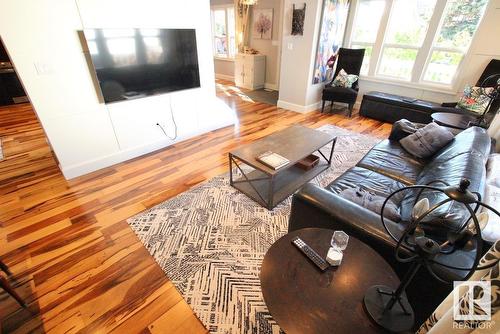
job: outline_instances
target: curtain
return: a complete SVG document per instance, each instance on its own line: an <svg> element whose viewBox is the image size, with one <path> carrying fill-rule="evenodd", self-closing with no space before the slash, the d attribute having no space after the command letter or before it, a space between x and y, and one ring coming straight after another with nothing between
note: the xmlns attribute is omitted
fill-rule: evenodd
<svg viewBox="0 0 500 334"><path fill-rule="evenodd" d="M488 133L492 139L493 137L496 141L496 152L500 152L500 113L498 113L492 121L488 130Z"/></svg>
<svg viewBox="0 0 500 334"><path fill-rule="evenodd" d="M244 46L248 44L249 35L250 19L250 5L244 5L240 4L240 0L234 0L235 11L236 15L236 44L238 52L244 52Z"/></svg>
<svg viewBox="0 0 500 334"><path fill-rule="evenodd" d="M454 326L453 313L453 308L454 302L453 297L453 293L450 293L418 330L416 334L446 334L450 333L455 334L481 334L498 333L498 328L500 328L500 312L497 312L500 307L500 278L499 274L500 268L500 264L498 261L500 258L500 240L497 240L488 252L484 255L479 264L479 267L497 262L494 266L488 269L477 270L468 281L491 281L491 322L486 321L481 323L469 321L465 324L469 326L457 326L457 322ZM469 306L468 300L468 292L464 292L459 301L461 310L467 310ZM478 327L473 325L480 325Z"/></svg>

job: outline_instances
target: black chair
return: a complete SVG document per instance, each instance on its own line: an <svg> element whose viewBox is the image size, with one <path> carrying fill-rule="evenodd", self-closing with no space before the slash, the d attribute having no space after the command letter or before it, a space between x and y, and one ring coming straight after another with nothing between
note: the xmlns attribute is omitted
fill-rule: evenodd
<svg viewBox="0 0 500 334"><path fill-rule="evenodd" d="M337 64L332 81L328 84L325 87L322 94L322 113L324 109L326 101L331 101L330 110L331 111L333 107L333 102L338 102L347 103L349 106L349 117L351 117L354 104L357 98L359 89L358 80L352 84L352 88L336 87L332 86L332 83L341 69L342 69L349 74L359 75L363 61L365 49L352 49L340 48L338 53Z"/></svg>
<svg viewBox="0 0 500 334"><path fill-rule="evenodd" d="M500 75L500 59L492 59L485 68L483 72L480 77L476 83L476 86L481 87L493 87L497 85L498 76L494 75ZM500 98L496 98L496 99L492 101L488 111L487 110L489 122L491 121L495 114L499 111L500 107ZM450 108L449 112L457 112L456 106L458 102L454 102L448 103L446 102L441 104L441 107ZM464 110L463 113L469 114L477 117L477 114L469 111ZM444 112L448 110L438 110Z"/></svg>

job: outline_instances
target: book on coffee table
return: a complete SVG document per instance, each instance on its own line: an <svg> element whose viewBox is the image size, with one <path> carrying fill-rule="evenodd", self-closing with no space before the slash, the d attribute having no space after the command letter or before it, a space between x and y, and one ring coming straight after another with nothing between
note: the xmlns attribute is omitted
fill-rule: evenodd
<svg viewBox="0 0 500 334"><path fill-rule="evenodd" d="M257 157L257 160L269 167L275 170L276 170L287 165L290 161L284 157L276 153L270 152L272 151L267 151Z"/></svg>

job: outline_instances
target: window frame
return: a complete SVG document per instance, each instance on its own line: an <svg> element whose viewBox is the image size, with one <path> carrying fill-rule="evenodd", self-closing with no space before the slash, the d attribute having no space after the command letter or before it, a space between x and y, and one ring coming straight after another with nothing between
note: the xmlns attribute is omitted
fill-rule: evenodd
<svg viewBox="0 0 500 334"><path fill-rule="evenodd" d="M374 43L358 42L352 39L354 26L360 0L354 0L351 8L350 23L345 37L349 48L353 45L363 45L372 46L372 52L368 69L368 74L361 74L360 78L366 80L376 82L386 82L390 84L396 84L408 87L414 87L443 92L452 92L456 90L456 86L459 84L458 75L462 69L468 57L476 35L492 1L487 2L481 18L473 35L470 43L468 47L463 49L457 48L448 48L435 46L435 42L439 36L441 25L444 19L447 4L449 0L436 0L436 4L423 42L420 47L415 47L390 43L384 43L389 26L390 16L392 11L394 0L386 0L386 4L379 24L377 36ZM388 47L417 49L417 55L414 62L411 76L409 80L386 75L379 73L379 67L382 61L383 50ZM462 58L450 83L441 83L433 81L424 80L425 75L431 61L433 51L457 52L462 54Z"/></svg>
<svg viewBox="0 0 500 334"><path fill-rule="evenodd" d="M230 51L230 38L228 26L228 9L234 9L234 5L230 4L225 5L214 5L210 7L211 23L212 51L214 59L226 61L234 61L237 53L235 49L234 56L230 56L231 52ZM224 57L217 55L215 37L214 11L218 10L224 10L225 24L226 34L225 38L227 47L226 57ZM234 31L236 31L236 27L234 27ZM235 38L235 44L236 42L236 35ZM233 14L236 15L236 13Z"/></svg>

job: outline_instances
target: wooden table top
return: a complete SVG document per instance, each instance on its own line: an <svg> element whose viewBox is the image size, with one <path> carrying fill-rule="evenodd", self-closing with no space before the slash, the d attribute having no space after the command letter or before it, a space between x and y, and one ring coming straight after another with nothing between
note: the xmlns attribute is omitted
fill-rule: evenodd
<svg viewBox="0 0 500 334"><path fill-rule="evenodd" d="M438 124L440 125L462 130L469 128L469 123L477 120L477 118L471 115L457 114L455 113L439 112L431 114L432 119Z"/></svg>
<svg viewBox="0 0 500 334"><path fill-rule="evenodd" d="M274 175L292 166L297 162L334 140L335 136L321 131L298 125L295 125L272 134L231 151L230 154L236 157L246 163L270 175ZM282 155L291 162L286 166L277 170L268 167L257 160L256 157L268 151Z"/></svg>
<svg viewBox="0 0 500 334"><path fill-rule="evenodd" d="M349 238L348 246L344 253L342 264L337 268L331 267L323 273L290 242L297 235L322 256L326 257L333 230L314 228L308 228L288 233L273 244L266 254L262 266L260 276L263 295L267 306L272 316L287 334L328 333L384 333L381 329L371 322L363 307L363 297L368 288L374 285L386 285L392 288L397 288L399 279L388 263L370 247L353 237Z"/></svg>

